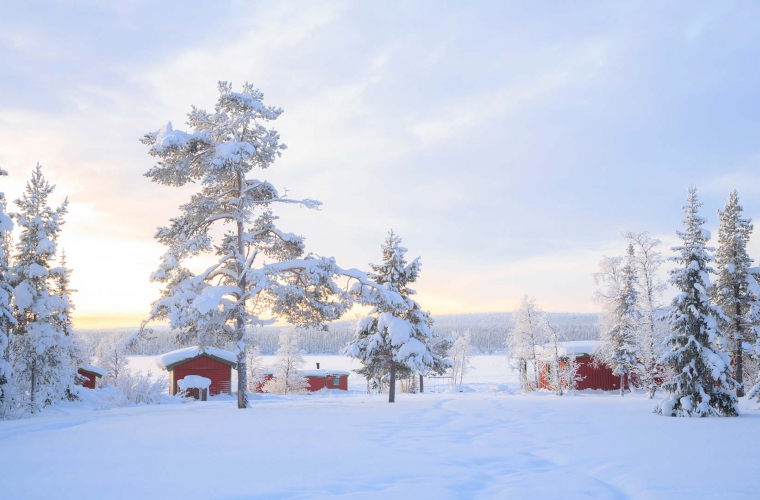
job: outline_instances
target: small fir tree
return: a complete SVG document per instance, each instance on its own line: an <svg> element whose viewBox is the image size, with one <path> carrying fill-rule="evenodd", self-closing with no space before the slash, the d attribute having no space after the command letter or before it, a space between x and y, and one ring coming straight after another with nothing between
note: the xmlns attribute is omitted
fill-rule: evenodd
<svg viewBox="0 0 760 500"><path fill-rule="evenodd" d="M727 347L732 360L736 383L736 397L744 397L744 343L754 344L757 338L755 329L760 319L752 305L758 301L751 285L752 276L748 273L753 261L747 253L746 247L753 229L751 219L742 217L743 208L739 204L738 191L733 190L723 211L717 210L720 221L718 243L718 248L715 255L717 275L712 291L713 302L722 309L724 316L720 319L719 325L727 342Z"/></svg>
<svg viewBox="0 0 760 500"><path fill-rule="evenodd" d="M382 263L378 265L370 264L372 271L367 277L402 299L394 302L386 301L376 302L370 316L361 320L352 340L342 352L346 355L360 360L365 368L365 375L381 380L385 374L389 374L389 403L395 402L395 383L399 371L420 375L431 373L444 373L452 364L433 349L438 336L432 330L432 319L411 296L417 293L407 286L417 280L421 266L419 258L407 263L405 256L407 249L401 246L401 238L391 231L382 246Z"/></svg>
<svg viewBox="0 0 760 500"><path fill-rule="evenodd" d="M671 271L671 282L680 292L672 301L668 321L671 333L665 341L671 350L663 357L663 362L670 366L674 373L674 378L663 385L663 389L671 395L659 404L655 411L665 416L738 416L737 400L733 390L736 384L732 377L729 357L717 346L722 344L718 327L718 319L723 317L718 307L710 304L709 297L711 287L709 275L716 273L708 264L714 259L710 253L713 249L706 246L710 236L708 231L704 229L705 219L697 214L702 205L698 200L696 189L692 187L688 192L687 204L683 209L685 216L683 220L684 230L676 232L684 244L672 249L679 254L671 259L679 266Z"/></svg>

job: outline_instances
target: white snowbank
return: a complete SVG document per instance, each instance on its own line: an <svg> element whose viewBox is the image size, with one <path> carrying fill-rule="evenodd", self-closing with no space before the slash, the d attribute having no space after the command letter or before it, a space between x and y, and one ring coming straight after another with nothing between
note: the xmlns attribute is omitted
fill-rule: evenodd
<svg viewBox="0 0 760 500"><path fill-rule="evenodd" d="M186 348L172 351L156 357L155 362L158 367L164 369L168 366L173 365L182 361L194 358L202 354L207 354L222 359L231 363L236 364L237 356L232 352L220 349L209 347L204 348L202 352L198 345Z"/></svg>
<svg viewBox="0 0 760 500"><path fill-rule="evenodd" d="M211 379L202 376L196 375L187 375L182 379L177 381L177 384L180 390L184 392L189 389L203 389L208 390L211 384Z"/></svg>

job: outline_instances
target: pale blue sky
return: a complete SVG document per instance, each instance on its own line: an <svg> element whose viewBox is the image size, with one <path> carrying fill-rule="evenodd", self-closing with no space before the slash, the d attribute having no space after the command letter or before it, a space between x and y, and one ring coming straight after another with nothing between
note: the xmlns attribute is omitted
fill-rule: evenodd
<svg viewBox="0 0 760 500"><path fill-rule="evenodd" d="M0 164L13 175L2 187L13 198L37 160L73 203L64 241L74 267L80 325L94 317L135 318L145 315L156 290L146 282L162 250L150 239L156 226L165 223L188 193L153 185L141 175L152 163L138 137L171 120L180 129L191 104L212 108L218 80L253 81L266 95L267 103L286 109L276 126L289 148L274 169L260 176L290 190L292 195L316 198L326 203L321 213L292 209L283 212L282 228L305 235L309 250L335 256L345 267L363 267L379 258L379 243L390 227L402 235L412 254L423 256L419 301L435 313L510 310L523 293L533 294L548 311L594 311L592 271L603 254L622 253L620 229L647 230L673 244L688 184L697 184L711 230L730 189L736 187L749 216L760 214L760 149L757 119L760 108L760 5L748 2L270 2L118 2L69 2L0 5ZM112 282L105 280L111 260L119 261L111 273L122 285L116 293L107 293Z"/></svg>

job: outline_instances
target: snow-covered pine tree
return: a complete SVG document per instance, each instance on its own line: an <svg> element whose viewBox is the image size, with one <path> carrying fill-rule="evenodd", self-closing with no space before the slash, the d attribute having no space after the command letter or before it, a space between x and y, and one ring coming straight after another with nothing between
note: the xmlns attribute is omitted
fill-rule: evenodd
<svg viewBox="0 0 760 500"><path fill-rule="evenodd" d="M70 280L72 272L67 266L66 252L62 251L58 266L50 270L50 274L53 281L54 288L54 292L61 300L60 308L54 318L62 332L66 335L74 338L74 331L73 326L72 313L75 308L71 295L77 291L70 288Z"/></svg>
<svg viewBox="0 0 760 500"><path fill-rule="evenodd" d="M736 392L737 397L744 397L744 344L754 344L757 339L756 328L760 321L753 304L760 300L754 293L750 280L754 279L748 272L753 261L747 253L746 247L753 229L751 219L742 217L743 208L739 203L738 192L733 190L723 211L718 210L718 215L720 220L718 246L715 256L717 276L711 292L714 303L721 308L725 316L718 322L722 332L728 343L727 347L732 359L735 379L737 383Z"/></svg>
<svg viewBox="0 0 760 500"><path fill-rule="evenodd" d="M278 358L274 366L274 377L267 382L264 387L265 392L277 394L301 394L306 392L308 382L305 376L299 372L305 363L303 356L304 352L300 344L301 340L300 329L290 327L280 333L277 354Z"/></svg>
<svg viewBox="0 0 760 500"><path fill-rule="evenodd" d="M513 313L514 327L508 332L506 346L511 359L518 364L520 375L520 382L522 390L536 390L539 386L539 375L537 367L537 346L543 345L547 340L546 316L536 303L536 298L524 295ZM528 362L533 363L533 381L529 384L528 377Z"/></svg>
<svg viewBox="0 0 760 500"><path fill-rule="evenodd" d="M676 232L683 244L672 249L680 255L671 258L679 267L670 271L671 276L670 283L681 291L673 300L667 317L671 333L665 341L671 350L663 357L663 362L673 368L674 378L663 385L663 389L671 395L659 404L655 411L665 416L738 416L737 400L733 390L736 384L732 376L729 356L717 347L721 342L718 320L722 315L720 309L708 302L711 287L709 274L716 272L708 265L714 259L710 253L714 250L706 246L710 237L709 232L702 227L706 221L697 214L700 206L695 187L688 189L687 203L684 207L684 231Z"/></svg>
<svg viewBox="0 0 760 500"><path fill-rule="evenodd" d="M350 290L361 301L395 301L400 300L370 282L362 272L340 269L332 258L304 257L303 238L280 230L275 224L278 218L273 212L273 205L294 204L316 209L321 203L310 199L292 199L280 194L271 183L248 177L253 169L268 169L285 148L276 130L266 128L266 123L277 119L283 110L263 104L263 93L246 83L241 92L233 92L230 83L220 82L218 88L220 94L213 113L193 107L188 116L189 133L174 129L170 123L141 139L157 162L145 175L156 183L176 187L196 185L201 187L181 209L181 214L156 232L156 239L167 247L160 266L150 279L163 285L162 295L153 305L150 319L166 320L190 342L198 342L202 347L217 339L236 341L238 372L238 408L247 408L246 327L265 324L264 315L272 315L298 325L316 324L338 318L353 302L336 281L338 276L358 279ZM197 273L190 268L190 260L201 256L216 258L215 263Z"/></svg>
<svg viewBox="0 0 760 500"><path fill-rule="evenodd" d="M4 193L0 192L0 419L6 412L6 407L10 395L8 389L12 374L12 366L10 362L9 337L12 328L16 323L11 307L11 301L13 290L11 283L10 266L11 233L14 226L12 220L6 213L7 208ZM8 176L7 172L0 168L0 176Z"/></svg>
<svg viewBox="0 0 760 500"><path fill-rule="evenodd" d="M35 169L22 197L14 202L20 210L14 215L21 231L13 262L14 291L13 295L14 313L17 323L13 329L11 346L14 358L14 378L21 388L19 392L29 394L30 409L34 411L42 406L75 393L75 382L77 375L77 347L60 322L60 317L68 307L68 302L57 295L52 268L55 257L56 245L67 209L68 200L54 210L48 204L48 198L55 188L46 181L39 163Z"/></svg>
<svg viewBox="0 0 760 500"><path fill-rule="evenodd" d="M602 332L599 353L600 357L612 370L614 374L620 377L621 382L620 393L622 397L625 393L625 380L629 377L637 363L636 348L637 330L641 323L641 315L637 308L638 299L637 282L637 274L634 265L634 245L629 244L626 257L618 275L619 281L613 285L615 292L610 296L603 292L599 295L607 297L606 304L611 316L611 326Z"/></svg>
<svg viewBox="0 0 760 500"><path fill-rule="evenodd" d="M472 354L471 337L471 333L468 328L464 333L458 334L454 342L449 355L452 365L452 373L456 384L457 377L459 380L459 384L463 384L463 378L472 367L470 359Z"/></svg>
<svg viewBox="0 0 760 500"><path fill-rule="evenodd" d="M663 320L664 306L661 296L668 285L660 278L659 270L664 260L661 252L656 249L662 242L658 239L653 238L646 232L634 232L628 231L623 233L623 237L633 244L635 250L634 263L638 278L636 282L639 290L637 307L641 314L641 322L636 332L636 346L638 362L634 369L634 373L639 385L647 388L649 399L653 398L659 386L665 378L665 370L660 361L665 352L663 342L668 331Z"/></svg>
<svg viewBox="0 0 760 500"><path fill-rule="evenodd" d="M437 336L432 329L432 319L428 312L422 310L419 304L411 298L416 292L407 286L418 278L421 264L419 257L408 263L405 257L407 249L401 246L401 238L391 231L382 245L382 263L378 265L369 264L373 272L368 274L369 278L386 289L400 296L402 300L393 302L388 301L376 302L370 316L361 320L354 337L342 352L346 355L360 360L365 368L365 375L381 379L385 374L389 374L389 403L395 402L395 384L398 370L409 370L408 374L426 375L430 373L444 373L452 364L433 349Z"/></svg>

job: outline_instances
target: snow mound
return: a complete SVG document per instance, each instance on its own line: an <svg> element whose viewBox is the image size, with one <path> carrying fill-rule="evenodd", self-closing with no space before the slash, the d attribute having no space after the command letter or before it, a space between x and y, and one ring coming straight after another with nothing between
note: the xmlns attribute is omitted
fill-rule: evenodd
<svg viewBox="0 0 760 500"><path fill-rule="evenodd" d="M230 363L236 366L237 357L234 353L225 350L209 347L204 348L202 351L198 345L186 348L172 351L156 357L155 360L156 365L163 369L180 362L194 358L204 354L215 357Z"/></svg>
<svg viewBox="0 0 760 500"><path fill-rule="evenodd" d="M203 389L208 390L211 384L211 379L202 376L196 375L187 375L182 379L177 381L177 384L180 390L183 392L189 389Z"/></svg>

